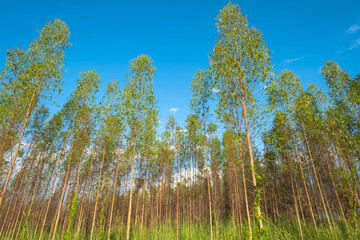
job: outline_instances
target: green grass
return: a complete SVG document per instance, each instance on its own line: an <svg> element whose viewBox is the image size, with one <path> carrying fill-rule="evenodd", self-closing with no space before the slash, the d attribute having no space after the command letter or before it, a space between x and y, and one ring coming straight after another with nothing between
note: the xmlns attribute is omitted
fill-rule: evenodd
<svg viewBox="0 0 360 240"><path fill-rule="evenodd" d="M278 240L294 240L301 239L300 232L296 221L283 218L278 219L276 223L264 219L264 231L260 233L254 224L252 225L253 231L253 239ZM349 226L339 221L333 228L333 235L326 223L318 223L318 233L312 224L303 224L302 226L304 239L315 240L325 240L334 239L345 240L360 239L360 233L355 231ZM149 227L131 226L131 239L138 240L168 240L177 239L176 225L164 224L159 225L155 225L151 228ZM233 226L233 221L225 221L213 225L213 229L214 239L236 240L249 238L249 232L247 227ZM201 223L193 223L190 225L185 223L181 225L179 232L179 239L188 240L210 240L210 229L208 224ZM112 229L110 239L117 240L126 239L126 225L121 227L116 227ZM71 239L88 239L91 233L83 231L77 238L74 235L74 231L71 235ZM39 233L29 233L26 239L38 239ZM96 239L108 239L107 238L107 231L99 238L95 232ZM56 240L62 239L60 230L56 236ZM42 239L50 239L47 232ZM4 239L5 236L1 236L0 239ZM247 224L242 225L247 226Z"/></svg>

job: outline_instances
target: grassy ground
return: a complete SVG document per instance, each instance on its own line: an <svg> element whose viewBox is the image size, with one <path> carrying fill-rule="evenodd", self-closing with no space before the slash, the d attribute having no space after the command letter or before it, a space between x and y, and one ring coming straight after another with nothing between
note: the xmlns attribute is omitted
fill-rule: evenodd
<svg viewBox="0 0 360 240"><path fill-rule="evenodd" d="M345 223L338 222L333 228L333 233L331 233L330 228L324 223L318 223L318 230L316 233L314 226L309 224L303 224L302 226L304 239L315 240L325 240L334 239L345 240L360 239L360 233L354 231L351 227L344 224ZM276 223L265 220L264 221L265 230L261 233L257 232L254 224L253 229L254 230L253 239L286 240L301 240L301 236L299 230L297 222L286 219L279 219ZM163 225L153 227L153 228L134 226L131 229L131 239L138 240L168 240L177 239L176 225L162 224ZM228 221L223 223L214 224L213 228L214 234L214 239L223 239L230 240L249 239L249 233L247 228L238 226L235 228L231 221ZM179 239L188 240L210 240L210 227L206 224L198 224L194 223L190 225L184 223L179 230ZM126 238L126 227L125 226L112 229L110 239L117 240L121 240ZM82 232L77 238L74 233L71 235L70 239L90 239L90 232ZM96 232L94 235L94 239L107 239L107 231L103 232ZM30 233L23 239L38 239L38 234L34 233ZM57 240L66 239L59 233L56 237ZM46 233L42 239L51 239ZM0 239L5 239L3 235Z"/></svg>

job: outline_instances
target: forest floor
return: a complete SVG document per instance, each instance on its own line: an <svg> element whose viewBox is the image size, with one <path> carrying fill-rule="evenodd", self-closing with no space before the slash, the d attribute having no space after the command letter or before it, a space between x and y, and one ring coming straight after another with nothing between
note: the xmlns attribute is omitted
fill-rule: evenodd
<svg viewBox="0 0 360 240"><path fill-rule="evenodd" d="M208 224L202 223L183 224L179 227L178 238L176 224L164 224L151 227L132 226L130 235L130 239L135 240L170 240L174 239L189 240L210 240L210 228ZM311 223L302 224L303 239L316 240L328 240L332 239L341 240L351 240L360 239L360 235L359 231L355 231L351 226L339 221L333 224L332 232L327 224L318 222L317 231ZM297 222L285 218L278 219L276 223L268 220L264 219L264 230L260 233L257 229L254 222L252 229L253 229L253 239L276 240L300 240L302 239ZM245 239L249 239L249 234L248 227L243 223L242 228L240 225L236 226L232 221L228 221L220 223L214 223L213 228L214 239L234 240ZM116 240L126 239L126 226L122 225L112 229L109 239ZM71 239L84 239L88 240L90 237L90 232L81 232L78 236L74 233L66 237L59 231L55 238L56 240ZM98 229L93 239L108 239L107 233L107 229ZM30 240L39 238L39 234L30 232L22 239L28 239ZM42 239L51 239L46 233ZM8 236L1 236L0 239L8 239Z"/></svg>

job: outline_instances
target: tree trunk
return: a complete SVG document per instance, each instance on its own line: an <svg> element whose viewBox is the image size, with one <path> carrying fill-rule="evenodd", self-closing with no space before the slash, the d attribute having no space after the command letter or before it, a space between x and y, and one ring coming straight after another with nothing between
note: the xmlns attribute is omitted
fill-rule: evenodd
<svg viewBox="0 0 360 240"><path fill-rule="evenodd" d="M245 98L244 95L241 102L243 108L245 127L245 132L247 140L249 153L250 159L251 173L255 195L255 197L257 193L255 192L259 189L257 187L257 182L255 174L255 166L253 158L250 135L249 131L248 122L247 109L245 103ZM257 217L259 228L259 230L262 231L263 227L261 212L260 206L260 202L259 202L255 209L257 214L256 219Z"/></svg>
<svg viewBox="0 0 360 240"><path fill-rule="evenodd" d="M120 136L120 141L119 148L117 156L117 161L116 165L114 181L113 194L111 203L110 214L109 220L108 233L108 240L110 240L111 224L112 226L113 210L115 201L116 191L117 183L118 171L120 159L121 154L122 136Z"/></svg>
<svg viewBox="0 0 360 240"><path fill-rule="evenodd" d="M129 240L130 238L130 226L132 207L132 200L133 180L134 174L135 156L136 152L137 134L137 126L135 126L135 136L133 148L132 163L131 177L130 186L129 206L128 211L127 226L126 239ZM138 122L138 118L137 116L136 122ZM138 117L138 113L137 111L137 115Z"/></svg>
<svg viewBox="0 0 360 240"><path fill-rule="evenodd" d="M5 182L1 191L0 196L0 210L1 208L3 199L12 173L13 168L15 164L15 163L21 143L22 143L22 139L25 132L26 126L27 128L27 123L30 117L32 111L32 107L36 97L38 87L36 87L32 96L31 100L27 109L27 111L22 129L14 155L12 159L11 164L6 177Z"/></svg>
<svg viewBox="0 0 360 240"><path fill-rule="evenodd" d="M104 164L105 156L105 149L103 152L101 166L99 176L98 184L97 188L96 199L95 203L93 216L92 221L91 232L90 236L90 240L92 240L93 236L94 229L96 217L97 209L98 202L100 193L100 189L102 182L102 173Z"/></svg>

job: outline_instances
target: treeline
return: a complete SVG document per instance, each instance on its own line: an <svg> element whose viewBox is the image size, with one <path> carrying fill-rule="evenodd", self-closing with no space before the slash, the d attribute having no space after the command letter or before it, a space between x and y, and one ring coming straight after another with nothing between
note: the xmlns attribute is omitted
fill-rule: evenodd
<svg viewBox="0 0 360 240"><path fill-rule="evenodd" d="M326 93L312 84L303 89L300 79L290 70L273 75L270 53L258 30L249 26L238 5L229 3L220 12L217 18L218 39L210 55L208 68L195 73L191 87L193 94L190 105L193 113L188 115L182 128L171 115L168 120L164 131L158 132L158 108L152 85L155 68L149 56L141 55L131 61L123 89L115 79L109 83L101 100L94 98L100 86L100 76L93 70L80 74L76 88L58 113L50 114L49 106L63 83L64 52L70 45L70 32L65 23L58 19L48 22L26 49L16 48L7 50L6 63L1 72L0 107L0 177L2 185L0 196L0 239L124 239L128 239L143 228L150 229L155 236L163 226L171 226L176 239L195 238L195 224L205 225L209 230L209 238L219 238L224 223L228 221L234 230L235 238L256 239L267 236L266 222L280 223L284 218L294 222L300 239L304 238L309 228L313 229L315 236L325 236L324 228L329 230L327 237L335 239L340 235L356 238L359 230L360 96L360 75L353 77L332 61L327 61L321 71L328 88ZM114 232L115 228L124 228L121 234Z"/></svg>

